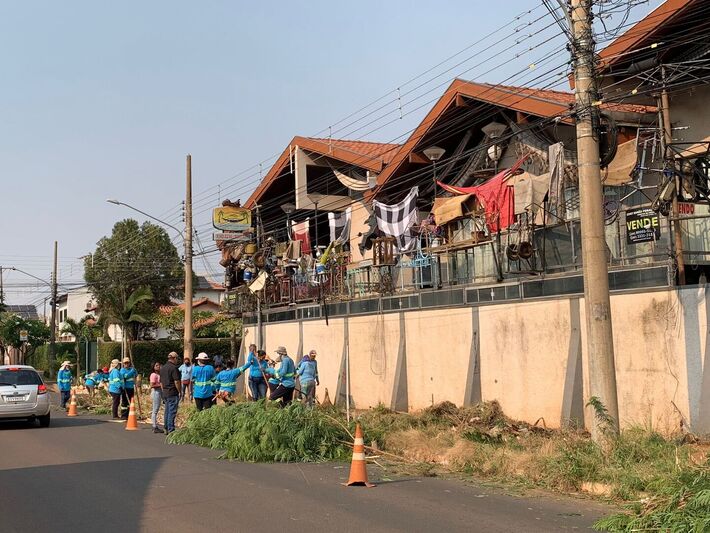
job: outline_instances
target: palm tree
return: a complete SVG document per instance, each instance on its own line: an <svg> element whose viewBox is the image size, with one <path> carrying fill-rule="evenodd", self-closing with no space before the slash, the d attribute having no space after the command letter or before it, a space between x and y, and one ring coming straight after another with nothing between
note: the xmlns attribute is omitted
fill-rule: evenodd
<svg viewBox="0 0 710 533"><path fill-rule="evenodd" d="M71 318L67 318L62 325L60 332L64 334L72 335L75 339L75 347L77 363L76 365L77 379L77 383L81 377L81 363L80 344L82 339L87 343L98 335L96 324L96 319L90 315L86 315L78 321Z"/></svg>
<svg viewBox="0 0 710 533"><path fill-rule="evenodd" d="M149 318L141 314L138 307L140 303L152 300L153 296L151 289L147 286L143 286L136 289L123 301L116 299L112 299L106 302L102 307L102 318L106 324L114 324L120 326L122 333L122 357L129 357L132 366L135 366L133 362L131 344L137 335L139 325L149 322ZM140 394L135 394L139 416L141 412Z"/></svg>
<svg viewBox="0 0 710 533"><path fill-rule="evenodd" d="M133 365L131 344L137 335L137 329L139 325L149 322L149 318L141 314L138 305L142 302L152 300L153 296L151 289L147 286L143 286L138 288L132 292L124 302L113 300L105 303L109 304L102 306L102 318L105 318L107 324L114 324L120 326L122 333L122 353L123 357L129 356Z"/></svg>

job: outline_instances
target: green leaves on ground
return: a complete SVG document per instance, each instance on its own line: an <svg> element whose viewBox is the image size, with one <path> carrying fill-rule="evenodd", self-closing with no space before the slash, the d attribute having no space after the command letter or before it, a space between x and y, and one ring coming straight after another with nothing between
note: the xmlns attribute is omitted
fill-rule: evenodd
<svg viewBox="0 0 710 533"><path fill-rule="evenodd" d="M656 494L630 506L630 512L613 515L598 521L594 526L596 530L618 532L655 531L665 531L677 533L704 533L710 531L710 460L705 465L683 471L674 479L669 479L666 485Z"/></svg>
<svg viewBox="0 0 710 533"><path fill-rule="evenodd" d="M351 439L344 427L323 410L308 408L297 402L283 409L272 403L260 401L239 403L231 406L219 406L197 413L190 417L183 427L171 435L170 442L177 444L192 444L210 448L224 450L223 458L252 462L313 462L348 459L352 449L346 444Z"/></svg>

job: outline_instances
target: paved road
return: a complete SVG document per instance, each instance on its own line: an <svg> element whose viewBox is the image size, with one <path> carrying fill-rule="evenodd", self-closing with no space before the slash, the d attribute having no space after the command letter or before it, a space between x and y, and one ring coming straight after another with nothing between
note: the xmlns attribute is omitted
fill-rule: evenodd
<svg viewBox="0 0 710 533"><path fill-rule="evenodd" d="M46 531L80 533L85 531L171 533L211 531L374 532L474 532L586 530L605 509L590 502L566 499L516 498L492 489L455 481L430 478L410 478L380 483L375 489L341 487L340 483L347 478L348 466L300 464L275 465L229 462L216 459L217 452L194 447L170 445L148 428L134 432L125 431L122 425L97 417L66 418L62 413L54 413L51 428L41 429L15 423L0 423L0 532ZM379 477L378 471L371 471L371 479Z"/></svg>

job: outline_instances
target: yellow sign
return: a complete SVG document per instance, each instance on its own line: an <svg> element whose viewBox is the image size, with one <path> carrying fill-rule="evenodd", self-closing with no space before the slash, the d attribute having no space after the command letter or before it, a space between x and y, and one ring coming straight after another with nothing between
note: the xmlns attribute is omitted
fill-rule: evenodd
<svg viewBox="0 0 710 533"><path fill-rule="evenodd" d="M214 228L225 231L244 231L252 226L252 214L250 210L245 208L229 206L221 206L213 209L213 224Z"/></svg>

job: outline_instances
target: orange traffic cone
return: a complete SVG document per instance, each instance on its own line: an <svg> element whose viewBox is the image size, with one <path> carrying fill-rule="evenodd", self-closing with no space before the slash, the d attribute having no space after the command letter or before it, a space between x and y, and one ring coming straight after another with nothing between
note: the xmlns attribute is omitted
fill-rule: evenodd
<svg viewBox="0 0 710 533"><path fill-rule="evenodd" d="M134 400L135 399L131 398L128 417L125 428L127 430L138 430L137 419L134 406Z"/></svg>
<svg viewBox="0 0 710 533"><path fill-rule="evenodd" d="M76 398L74 389L72 389L71 397L69 407L67 414L68 417L74 417L78 416Z"/></svg>
<svg viewBox="0 0 710 533"><path fill-rule="evenodd" d="M349 486L359 486L374 487L375 485L368 482L364 448L364 438L359 422L356 427L352 460L349 479L346 485Z"/></svg>

